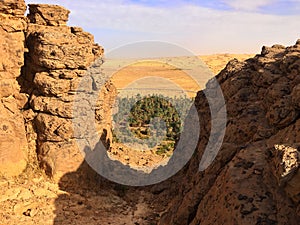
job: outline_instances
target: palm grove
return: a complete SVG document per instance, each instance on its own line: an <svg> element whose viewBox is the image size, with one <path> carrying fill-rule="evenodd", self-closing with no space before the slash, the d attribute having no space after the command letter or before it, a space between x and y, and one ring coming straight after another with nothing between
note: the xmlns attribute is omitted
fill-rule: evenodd
<svg viewBox="0 0 300 225"><path fill-rule="evenodd" d="M147 145L148 148L155 150L156 154L164 154L171 155L175 144L179 139L184 123L184 119L194 100L184 96L174 97L159 95L152 95L142 96L138 93L137 95L128 97L117 97L117 112L113 116L114 125L113 134L113 141L119 143L134 143Z"/></svg>

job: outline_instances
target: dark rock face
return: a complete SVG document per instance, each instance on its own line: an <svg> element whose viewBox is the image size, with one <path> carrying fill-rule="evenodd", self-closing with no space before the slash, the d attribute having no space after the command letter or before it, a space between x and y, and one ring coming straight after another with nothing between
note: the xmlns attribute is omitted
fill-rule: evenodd
<svg viewBox="0 0 300 225"><path fill-rule="evenodd" d="M224 142L214 162L203 172L198 172L199 163L208 140L210 127L210 117L208 104L202 91L197 94L196 103L203 126L197 152L185 169L174 179L181 185L177 196L171 203L169 208L162 218L159 224L176 224L180 225L189 224L282 224L299 224L299 197L300 193L299 164L300 160L298 145L300 141L299 130L299 108L300 58L300 41L295 45L287 48L277 45L270 47L263 47L262 53L242 63L235 60L229 62L225 69L216 77L222 89L226 102L228 120Z"/></svg>

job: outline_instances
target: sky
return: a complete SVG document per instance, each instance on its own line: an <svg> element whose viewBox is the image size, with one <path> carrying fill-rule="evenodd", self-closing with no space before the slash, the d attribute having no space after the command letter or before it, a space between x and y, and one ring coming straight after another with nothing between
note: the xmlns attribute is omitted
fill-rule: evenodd
<svg viewBox="0 0 300 225"><path fill-rule="evenodd" d="M156 40L177 45L197 55L221 53L259 53L263 45L270 46L274 44L293 45L300 36L300 0L178 0L96 0L25 0L27 4L34 3L59 4L71 10L68 26L80 26L95 36L95 41L104 47L108 51L130 43Z"/></svg>

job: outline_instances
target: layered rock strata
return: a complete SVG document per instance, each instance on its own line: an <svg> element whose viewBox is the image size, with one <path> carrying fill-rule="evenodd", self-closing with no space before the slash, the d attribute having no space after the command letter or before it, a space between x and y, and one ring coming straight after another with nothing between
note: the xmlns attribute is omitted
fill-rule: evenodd
<svg viewBox="0 0 300 225"><path fill-rule="evenodd" d="M87 71L89 67L93 64L93 69L101 73L99 68L102 64L103 48L96 44L95 45L93 36L78 27L68 27L66 23L68 19L69 11L60 6L44 5L29 5L28 26L26 34L26 44L29 50L26 56L26 61L24 69L23 81L26 88L26 92L30 95L30 107L35 114L33 122L33 126L37 136L37 154L41 167L45 170L48 175L58 178L67 172L75 171L84 160L84 155L79 151L77 143L77 138L74 133L72 120L73 118L74 106L73 102L79 85L83 77L90 75ZM111 115L106 111L110 108L103 109L107 99L105 94L102 100L99 100L96 106L96 118L98 122L99 138L103 129L107 128L107 120L105 116ZM115 90L111 84L107 83L105 88L103 88L103 93ZM87 85L94 85L89 83Z"/></svg>

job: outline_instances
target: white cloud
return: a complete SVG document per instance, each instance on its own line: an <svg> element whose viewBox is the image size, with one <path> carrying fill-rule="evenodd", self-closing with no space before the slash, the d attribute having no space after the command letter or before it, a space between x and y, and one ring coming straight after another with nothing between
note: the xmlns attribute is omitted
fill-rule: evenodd
<svg viewBox="0 0 300 225"><path fill-rule="evenodd" d="M271 45L277 43L288 45L293 44L299 36L300 19L300 15L287 16L273 15L266 15L248 11L223 11L206 8L194 5L182 5L178 7L162 8L164 7L152 7L134 4L125 3L121 0L114 1L102 0L90 0L89 2L82 0L31 0L27 2L39 2L59 4L63 5L71 10L70 20L69 24L83 27L87 30L95 34L95 39L107 49L110 49L130 42L146 40L159 40L177 44L189 49L198 54L204 54L218 52L258 52L262 45ZM254 3L248 3L247 9L255 8L264 3L271 2L266 0L259 0ZM246 0L240 0L237 2L246 2Z"/></svg>
<svg viewBox="0 0 300 225"><path fill-rule="evenodd" d="M239 10L243 10L252 11L257 9L260 7L264 6L269 5L277 1L278 0L222 0L222 2L223 2L229 6L235 9Z"/></svg>

